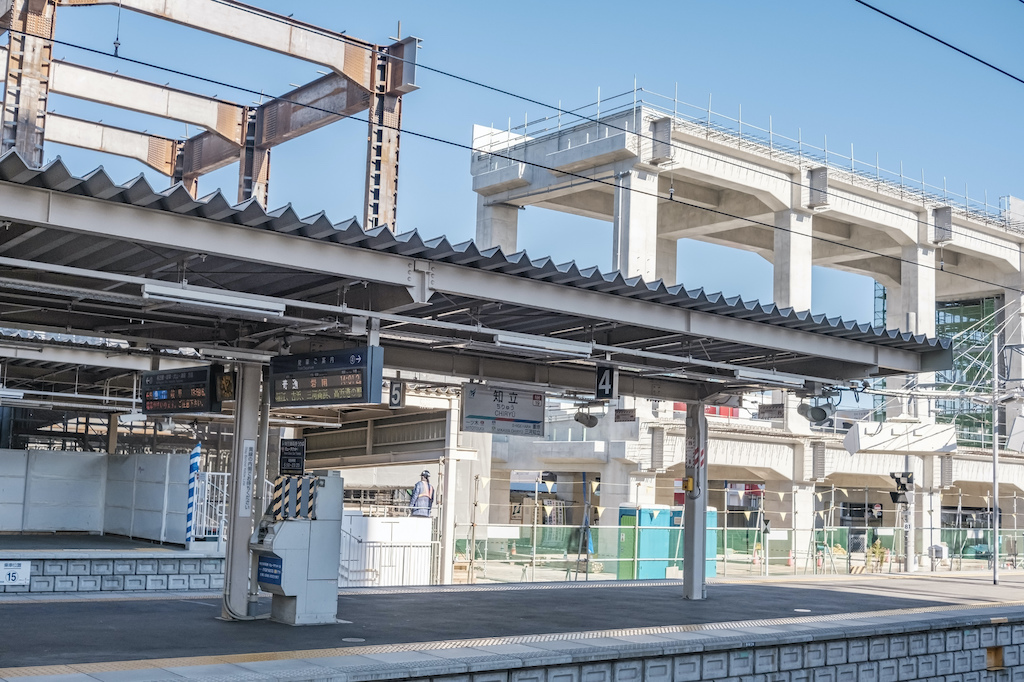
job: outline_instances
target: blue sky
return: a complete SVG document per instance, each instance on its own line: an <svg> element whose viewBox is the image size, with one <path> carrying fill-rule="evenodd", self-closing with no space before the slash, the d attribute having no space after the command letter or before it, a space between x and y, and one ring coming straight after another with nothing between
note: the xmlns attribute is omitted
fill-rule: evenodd
<svg viewBox="0 0 1024 682"><path fill-rule="evenodd" d="M1005 194L1023 195L1021 115L1024 110L1024 86L849 0L715 1L680 0L672 3L520 3L435 2L343 3L327 0L255 3L261 7L384 45L402 21L402 33L423 38L419 63L568 109L634 86L669 94L677 87L681 101L705 106L711 94L715 110L765 128L806 140L848 154L852 143L858 160L880 160L881 166L918 178L923 170L927 183L980 197L987 191L990 204ZM319 76L317 66L123 10L120 14L120 55L227 83L278 95ZM362 214L366 124L349 119L274 149L269 202L272 208L290 202L303 216L323 210L335 221ZM399 230L466 241L474 236L475 206L467 150L406 134L402 140L398 216ZM983 0L967 3L938 0L877 0L876 5L1024 78L1024 55L1017 47L1024 22L1024 4L1015 0ZM420 90L404 97L404 129L468 145L473 124L507 125L552 114L550 110L433 72L419 70ZM533 208L520 213L519 245L531 254L610 269L611 224ZM680 249L678 276L685 285L765 300L771 299L771 265L758 256L684 240ZM870 322L873 282L863 277L815 268L813 310ZM58 9L57 39L111 53L118 20L117 5ZM243 103L257 99L251 94L58 45L56 57ZM176 137L186 134L184 125L52 95L48 105L59 113ZM168 182L133 161L50 144L45 156L61 156L76 175L102 164L116 181L144 172L155 187ZM200 195L222 187L230 200L236 195L236 165L200 179Z"/></svg>

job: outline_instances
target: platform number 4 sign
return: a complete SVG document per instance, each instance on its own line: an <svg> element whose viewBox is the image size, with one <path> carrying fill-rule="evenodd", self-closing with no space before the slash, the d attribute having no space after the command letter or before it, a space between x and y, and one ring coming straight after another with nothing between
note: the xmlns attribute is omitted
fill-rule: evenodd
<svg viewBox="0 0 1024 682"><path fill-rule="evenodd" d="M30 562L26 561L5 561L0 563L0 585L28 585L30 578Z"/></svg>
<svg viewBox="0 0 1024 682"><path fill-rule="evenodd" d="M392 409L397 409L405 406L405 383L400 381L392 380L390 383L390 388L388 396L388 406Z"/></svg>
<svg viewBox="0 0 1024 682"><path fill-rule="evenodd" d="M618 373L614 367L610 366L598 366L596 372L595 398L598 400L612 400L616 398L618 393L617 387Z"/></svg>

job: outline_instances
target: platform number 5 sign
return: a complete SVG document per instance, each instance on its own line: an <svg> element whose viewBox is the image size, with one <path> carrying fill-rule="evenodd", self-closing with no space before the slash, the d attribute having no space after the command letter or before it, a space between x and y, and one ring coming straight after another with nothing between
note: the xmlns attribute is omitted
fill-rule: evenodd
<svg viewBox="0 0 1024 682"><path fill-rule="evenodd" d="M30 577L30 562L26 561L5 561L0 563L0 585L28 585Z"/></svg>
<svg viewBox="0 0 1024 682"><path fill-rule="evenodd" d="M405 407L405 383L393 379L390 384L388 403L389 408L394 409Z"/></svg>
<svg viewBox="0 0 1024 682"><path fill-rule="evenodd" d="M616 398L618 393L617 386L618 372L613 366L598 366L596 372L595 398L598 400L612 400Z"/></svg>

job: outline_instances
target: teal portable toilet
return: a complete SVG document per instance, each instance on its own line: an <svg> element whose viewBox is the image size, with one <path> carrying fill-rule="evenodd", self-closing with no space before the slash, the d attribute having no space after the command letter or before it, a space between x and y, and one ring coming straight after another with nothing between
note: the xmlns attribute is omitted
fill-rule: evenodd
<svg viewBox="0 0 1024 682"><path fill-rule="evenodd" d="M619 524L617 579L623 580L642 579L664 579L669 562L671 510L667 505L622 505L619 509Z"/></svg>
<svg viewBox="0 0 1024 682"><path fill-rule="evenodd" d="M705 578L717 577L717 509L708 506L706 520L707 526L705 542ZM683 538L685 531L683 527L683 509L672 509L672 523L670 548L671 552L669 556L673 559L672 564L678 568L682 569L683 549Z"/></svg>

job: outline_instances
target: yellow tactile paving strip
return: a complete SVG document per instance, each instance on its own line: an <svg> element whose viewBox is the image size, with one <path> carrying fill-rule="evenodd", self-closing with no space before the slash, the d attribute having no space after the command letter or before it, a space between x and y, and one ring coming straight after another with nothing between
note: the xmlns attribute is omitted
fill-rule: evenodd
<svg viewBox="0 0 1024 682"><path fill-rule="evenodd" d="M984 608L1024 607L1024 601L1007 601L938 606L865 612L752 620L744 621L563 633L398 644L357 646L303 650L120 661L58 665L0 668L0 678L102 673L131 670L261 662L265 661L336 657L411 651L487 646L561 640L617 637L769 626L776 625L833 622L850 619L933 613ZM989 619L991 623L1006 623L1006 617L994 617Z"/></svg>

